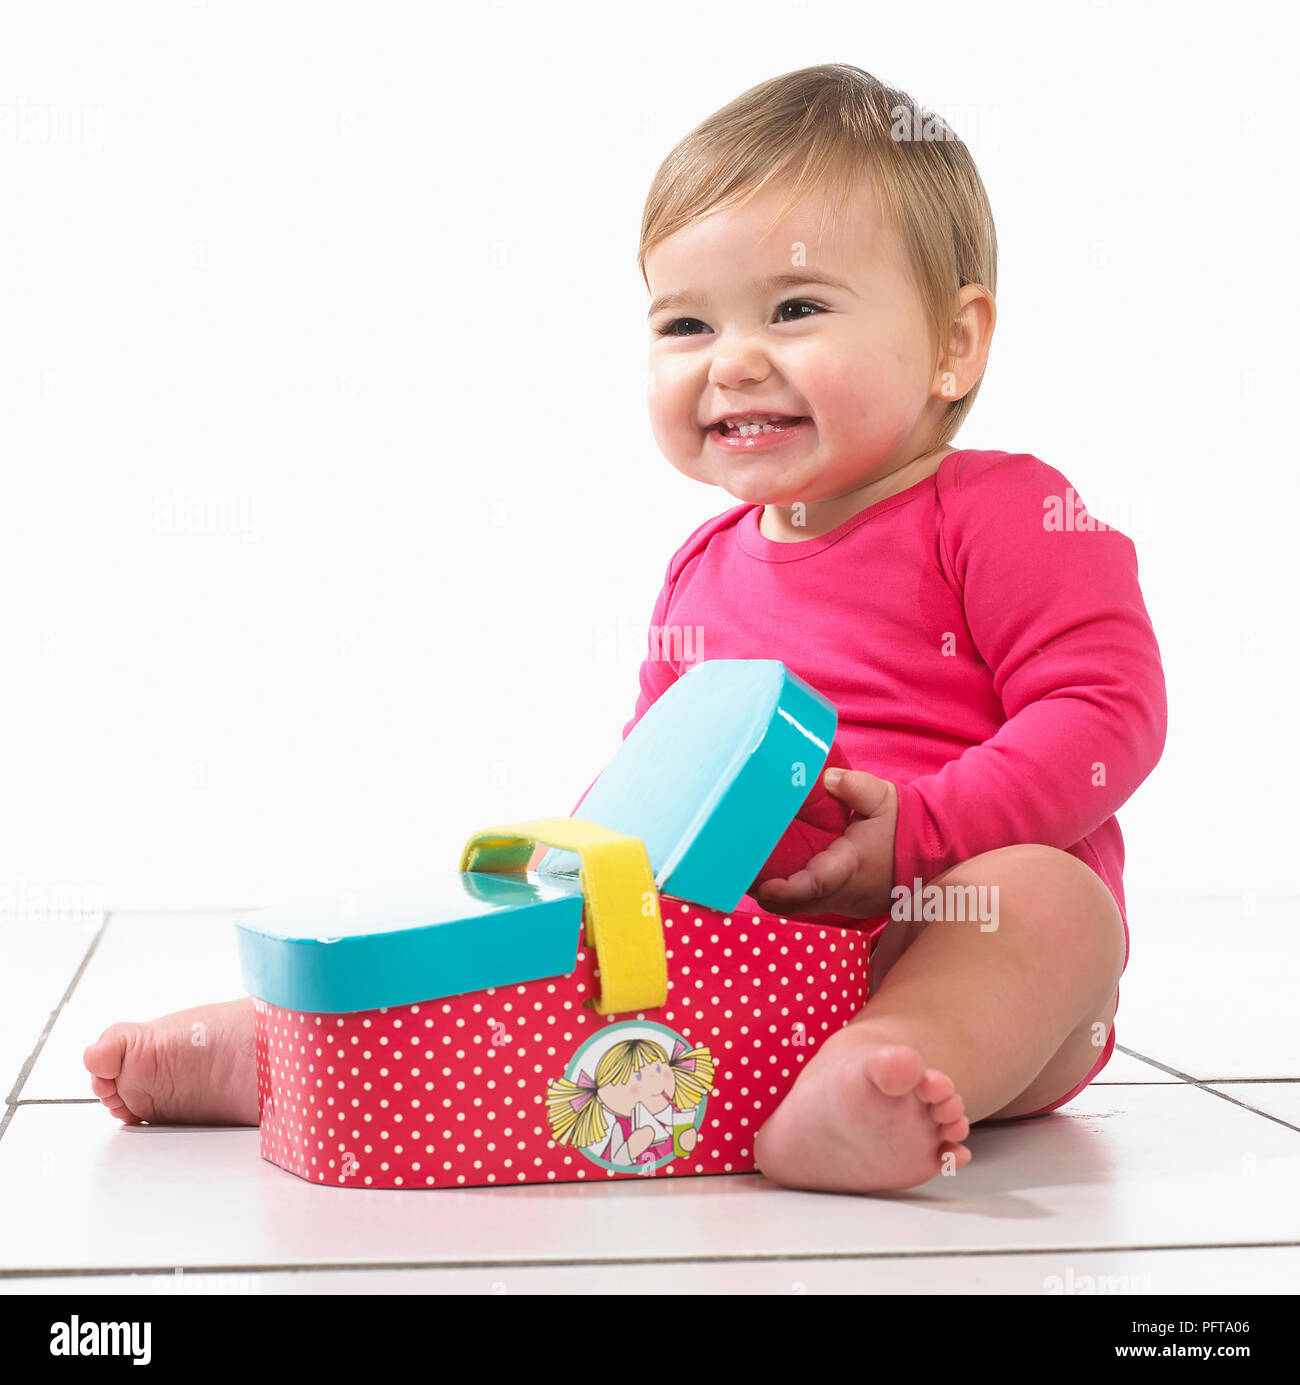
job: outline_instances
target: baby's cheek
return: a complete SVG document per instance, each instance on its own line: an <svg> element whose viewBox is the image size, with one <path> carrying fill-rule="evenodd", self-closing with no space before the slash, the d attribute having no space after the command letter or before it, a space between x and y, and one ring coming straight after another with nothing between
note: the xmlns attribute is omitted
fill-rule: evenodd
<svg viewBox="0 0 1300 1385"><path fill-rule="evenodd" d="M864 442L873 450L893 448L906 434L905 422L910 427L909 411L915 388L909 385L905 363L872 352L855 356L824 376L817 392L822 422L829 437L852 447L861 447Z"/></svg>
<svg viewBox="0 0 1300 1385"><path fill-rule="evenodd" d="M699 442L694 399L687 385L666 369L651 373L648 380L647 405L652 434L665 455L682 452Z"/></svg>
<svg viewBox="0 0 1300 1385"><path fill-rule="evenodd" d="M663 402L652 400L649 412L651 431L657 445L665 456L673 457L681 452L682 440L680 434L680 422Z"/></svg>
<svg viewBox="0 0 1300 1385"><path fill-rule="evenodd" d="M833 358L809 364L808 387L815 390L825 404L846 415L854 416L869 409L872 396L880 386L894 379L898 370L892 359L883 357L875 351L850 348L835 354Z"/></svg>

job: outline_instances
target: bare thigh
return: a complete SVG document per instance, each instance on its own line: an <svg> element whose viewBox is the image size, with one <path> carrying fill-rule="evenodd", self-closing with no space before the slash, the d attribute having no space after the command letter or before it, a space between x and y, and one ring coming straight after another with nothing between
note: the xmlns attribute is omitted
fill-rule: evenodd
<svg viewBox="0 0 1300 1385"><path fill-rule="evenodd" d="M1012 1100L982 1120L1001 1120L1033 1112L1053 1103L1084 1081L1097 1062L1108 1039L1118 1004L1117 981L1123 963L1120 959L1112 983L1108 983L1098 995L1095 1010L1070 1033L1028 1086ZM915 921L892 919L880 933L870 959L869 996L874 996L888 973L929 925ZM1123 924L1113 897L1102 881L1088 867L1067 870L1062 886L1078 891L1079 906L1096 917L1098 927L1122 934ZM994 857L1017 848L1006 848L959 864L933 878L928 884L984 883Z"/></svg>

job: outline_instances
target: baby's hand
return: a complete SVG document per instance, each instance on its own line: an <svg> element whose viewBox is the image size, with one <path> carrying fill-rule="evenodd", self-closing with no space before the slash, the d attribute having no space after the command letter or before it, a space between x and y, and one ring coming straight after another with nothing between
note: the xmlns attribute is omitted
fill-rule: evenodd
<svg viewBox="0 0 1300 1385"><path fill-rule="evenodd" d="M809 916L826 913L866 919L889 912L894 877L894 849L899 799L894 784L863 771L830 769L823 777L827 790L855 814L842 834L787 878L772 877L754 887L752 896L767 910L790 918L793 911Z"/></svg>
<svg viewBox="0 0 1300 1385"><path fill-rule="evenodd" d="M823 775L816 778L804 801L761 869L757 873L749 893L756 896L755 886L773 878L789 878L804 868L811 858L824 851L844 833L852 817L851 807L828 792ZM851 767L837 741L832 741L824 769Z"/></svg>

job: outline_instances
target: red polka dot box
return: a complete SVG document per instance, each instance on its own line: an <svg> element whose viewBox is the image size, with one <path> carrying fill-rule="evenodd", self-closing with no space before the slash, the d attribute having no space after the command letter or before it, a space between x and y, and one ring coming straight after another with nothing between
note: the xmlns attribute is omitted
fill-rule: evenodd
<svg viewBox="0 0 1300 1385"><path fill-rule="evenodd" d="M776 660L713 660L695 665L646 712L581 803L582 817L541 819L474 832L454 873L347 896L304 901L250 913L236 923L241 965L255 1008L262 1158L324 1186L419 1189L754 1171L753 1139L822 1042L856 1015L867 998L867 932L762 914L744 892L758 879L792 870L788 853L808 855L808 836L796 823L831 749L837 717L833 705ZM537 842L553 848L533 872L526 868Z"/></svg>

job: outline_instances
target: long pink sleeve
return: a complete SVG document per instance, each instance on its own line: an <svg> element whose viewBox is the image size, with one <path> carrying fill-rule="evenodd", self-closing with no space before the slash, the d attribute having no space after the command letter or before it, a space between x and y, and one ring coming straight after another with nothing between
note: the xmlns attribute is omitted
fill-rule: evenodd
<svg viewBox="0 0 1300 1385"><path fill-rule="evenodd" d="M1087 512L1072 506L1069 484L1061 473L1030 456L1011 456L996 466L956 467L940 478L940 563L963 604L971 640L991 675L1007 721L988 740L967 748L936 771L899 784L899 814L895 845L895 882L910 886L976 854L1010 844L1036 842L1067 850L1111 818L1153 769L1164 746L1167 714L1164 678L1154 632L1140 591L1134 544L1117 530L1089 530Z"/></svg>
<svg viewBox="0 0 1300 1385"><path fill-rule="evenodd" d="M830 760L891 780L900 792L893 883L908 887L972 856L1006 845L1038 842L1070 851L1099 874L1123 911L1124 842L1115 814L1159 761L1166 732L1165 688L1159 652L1139 586L1134 545L1122 532L1095 527L1063 475L1031 454L967 449L948 454L934 475L863 510L827 533L804 541L777 542L760 533L761 504L735 506L699 527L674 554L650 626L694 639L690 658L664 659L652 643L640 668L639 695L623 736L691 664L712 658L776 658L835 703L840 720ZM790 874L844 830L820 780L761 875Z"/></svg>

